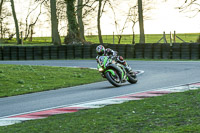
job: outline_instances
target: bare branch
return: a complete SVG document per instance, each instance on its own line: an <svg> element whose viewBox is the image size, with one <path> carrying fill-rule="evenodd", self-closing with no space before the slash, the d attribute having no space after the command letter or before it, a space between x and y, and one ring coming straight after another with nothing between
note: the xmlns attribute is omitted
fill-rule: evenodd
<svg viewBox="0 0 200 133"><path fill-rule="evenodd" d="M180 10L180 12L194 12L194 15L192 16L190 16L190 18L195 17L199 12L200 14L200 5L199 1L195 0L190 0L188 3L188 0L186 0L185 3L184 3L179 7L176 8Z"/></svg>

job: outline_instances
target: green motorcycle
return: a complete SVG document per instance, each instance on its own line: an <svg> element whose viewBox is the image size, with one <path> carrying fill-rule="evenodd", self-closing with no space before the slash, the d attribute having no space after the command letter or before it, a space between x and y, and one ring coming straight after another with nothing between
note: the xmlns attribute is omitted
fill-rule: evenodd
<svg viewBox="0 0 200 133"><path fill-rule="evenodd" d="M124 66L119 63L117 63L115 59L113 57L107 56L101 56L97 58L98 62L98 70L102 75L102 77L106 78L111 84L117 87L121 86L121 84L126 82L127 81L131 83L132 84L138 83L137 82L137 77L135 73L129 74L126 70Z"/></svg>

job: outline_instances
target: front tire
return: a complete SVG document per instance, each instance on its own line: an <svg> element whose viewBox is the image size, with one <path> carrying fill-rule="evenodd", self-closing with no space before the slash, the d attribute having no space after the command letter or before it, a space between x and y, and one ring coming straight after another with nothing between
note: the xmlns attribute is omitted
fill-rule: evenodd
<svg viewBox="0 0 200 133"><path fill-rule="evenodd" d="M116 74L117 77L114 77L110 72L106 72L105 75L105 76L109 82L113 85L117 87L120 87L121 83L118 75ZM115 79L118 78L118 81Z"/></svg>

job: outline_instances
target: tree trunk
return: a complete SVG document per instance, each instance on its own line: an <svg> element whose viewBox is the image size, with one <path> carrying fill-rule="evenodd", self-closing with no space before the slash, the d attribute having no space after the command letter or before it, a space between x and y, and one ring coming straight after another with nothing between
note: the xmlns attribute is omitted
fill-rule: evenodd
<svg viewBox="0 0 200 133"><path fill-rule="evenodd" d="M143 15L143 9L142 4L142 0L138 0L138 8L139 20L140 34L140 41L138 42L143 43L145 43L145 39L144 30Z"/></svg>
<svg viewBox="0 0 200 133"><path fill-rule="evenodd" d="M136 22L133 22L132 29L133 34L132 35L132 44L135 44L135 30L134 29Z"/></svg>
<svg viewBox="0 0 200 133"><path fill-rule="evenodd" d="M56 0L50 0L51 12L51 19L52 33L52 41L54 45L61 45L60 34L59 36L58 27L58 23L56 11Z"/></svg>
<svg viewBox="0 0 200 133"><path fill-rule="evenodd" d="M84 32L83 16L82 15L83 4L83 0L78 0L77 8L78 6L77 12L78 24L79 26L80 38L85 41Z"/></svg>
<svg viewBox="0 0 200 133"><path fill-rule="evenodd" d="M3 37L3 29L1 16L2 9L3 3L5 1L1 0L0 5L0 22L1 28L0 26L1 30L1 34L0 32L1 36L1 40Z"/></svg>
<svg viewBox="0 0 200 133"><path fill-rule="evenodd" d="M0 24L1 28L0 26L1 30L0 32L1 38L2 40L3 38L3 30L2 21L0 21Z"/></svg>
<svg viewBox="0 0 200 133"><path fill-rule="evenodd" d="M118 44L120 44L121 43L122 35L118 35Z"/></svg>
<svg viewBox="0 0 200 133"><path fill-rule="evenodd" d="M99 0L99 7L98 12L97 21L98 35L100 44L103 44L103 41L101 33L101 28L100 23L101 25L100 21L101 17L101 10L102 4L102 0Z"/></svg>
<svg viewBox="0 0 200 133"><path fill-rule="evenodd" d="M1 18L1 14L3 5L4 0L1 0L0 5L0 16Z"/></svg>
<svg viewBox="0 0 200 133"><path fill-rule="evenodd" d="M12 12L15 24L16 32L17 45L18 44L20 44L19 31L18 21L16 15L15 9L14 2L13 0L10 0L11 4Z"/></svg>
<svg viewBox="0 0 200 133"><path fill-rule="evenodd" d="M132 44L135 44L135 32L133 30L132 39Z"/></svg>
<svg viewBox="0 0 200 133"><path fill-rule="evenodd" d="M34 25L31 25L30 28L30 36L29 41L32 42L33 35L33 31Z"/></svg>
<svg viewBox="0 0 200 133"><path fill-rule="evenodd" d="M78 28L78 24L76 19L75 6L74 7L75 0L65 0L67 5L67 12L68 28L68 33L66 37L65 38L65 44L69 44L80 43L81 41L79 32Z"/></svg>

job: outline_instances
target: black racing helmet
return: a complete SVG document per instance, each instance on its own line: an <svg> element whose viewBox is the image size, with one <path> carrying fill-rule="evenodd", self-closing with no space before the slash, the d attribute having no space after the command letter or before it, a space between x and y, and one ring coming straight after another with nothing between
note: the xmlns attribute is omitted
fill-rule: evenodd
<svg viewBox="0 0 200 133"><path fill-rule="evenodd" d="M99 45L96 47L96 51L98 55L102 55L105 54L105 50L106 50L104 46L103 45Z"/></svg>

